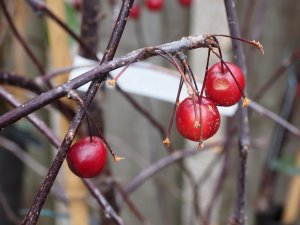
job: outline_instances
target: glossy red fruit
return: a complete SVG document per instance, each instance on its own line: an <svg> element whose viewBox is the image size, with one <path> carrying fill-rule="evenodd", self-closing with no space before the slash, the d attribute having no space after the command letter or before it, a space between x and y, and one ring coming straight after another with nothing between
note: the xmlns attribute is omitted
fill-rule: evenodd
<svg viewBox="0 0 300 225"><path fill-rule="evenodd" d="M179 0L179 3L183 6L187 7L191 5L192 4L192 0Z"/></svg>
<svg viewBox="0 0 300 225"><path fill-rule="evenodd" d="M218 110L215 104L210 100L204 97L201 98L196 96L195 100L188 98L184 99L179 105L176 112L176 123L177 129L180 134L187 139L194 141L201 141L207 139L212 136L218 131L220 124L220 115ZM200 108L201 110L201 121L200 118ZM195 118L195 110L197 116Z"/></svg>
<svg viewBox="0 0 300 225"><path fill-rule="evenodd" d="M94 177L100 173L103 169L105 165L107 157L107 154L105 146L102 140L98 137L93 136L91 142L90 137L88 137L81 139L77 142L71 147L67 156L67 162L69 167L73 173L80 177L85 178L89 178Z"/></svg>
<svg viewBox="0 0 300 225"><path fill-rule="evenodd" d="M164 0L146 0L146 5L149 10L154 11L158 11L162 9L164 5Z"/></svg>
<svg viewBox="0 0 300 225"><path fill-rule="evenodd" d="M130 18L138 20L136 19L139 19L141 11L140 6L136 4L134 4L131 9L129 16Z"/></svg>
<svg viewBox="0 0 300 225"><path fill-rule="evenodd" d="M232 63L226 62L226 64L230 69L234 76L236 80L236 82L225 65L223 65L224 73L222 71L222 67L221 62L214 65L207 71L207 75L205 83L205 93L207 97L213 101L216 105L223 106L230 106L236 104L241 99L242 95L241 91L244 91L245 85L245 81L243 73L241 69L236 65Z"/></svg>

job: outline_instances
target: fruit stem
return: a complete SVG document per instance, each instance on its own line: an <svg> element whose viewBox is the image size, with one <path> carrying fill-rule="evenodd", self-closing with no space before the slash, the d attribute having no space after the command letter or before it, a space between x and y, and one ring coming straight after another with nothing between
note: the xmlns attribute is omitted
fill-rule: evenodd
<svg viewBox="0 0 300 225"><path fill-rule="evenodd" d="M84 109L86 114L92 123L99 135L102 140L105 144L112 156L115 161L119 161L125 158L121 157L120 157L116 155L109 144L101 131L98 127L96 123L91 115L88 110L82 99L79 95L75 90L70 90L68 93L68 97L73 100L80 105Z"/></svg>
<svg viewBox="0 0 300 225"><path fill-rule="evenodd" d="M211 50L209 47L208 50L207 61L206 65L204 78L200 94L200 95L201 100L204 92L205 84L206 82L208 69L209 65Z"/></svg>
<svg viewBox="0 0 300 225"><path fill-rule="evenodd" d="M233 39L238 40L242 42L246 43L255 47L262 52L263 55L264 53L264 49L262 45L259 41L252 40L252 41L237 37L229 35L223 34L213 34L212 37L218 37L216 36L223 37L227 37Z"/></svg>
<svg viewBox="0 0 300 225"><path fill-rule="evenodd" d="M211 48L210 48L213 53L222 61L220 62L223 62L225 66L228 70L235 82L244 100L245 98L246 100L246 97L243 91L237 81L235 77L229 67L223 59Z"/></svg>
<svg viewBox="0 0 300 225"><path fill-rule="evenodd" d="M196 91L197 91L196 93L198 93L198 89L198 88L194 74L188 62L187 57L183 52L178 52L177 56L178 58L184 66L185 71L183 72L187 72L188 76L189 74L189 79L192 80L193 83Z"/></svg>
<svg viewBox="0 0 300 225"><path fill-rule="evenodd" d="M128 67L134 63L136 61L137 57L135 57L125 66L124 66L122 70L118 73L116 77L112 79L107 81L108 84L114 87L116 83L116 82L121 76L128 68Z"/></svg>
<svg viewBox="0 0 300 225"><path fill-rule="evenodd" d="M172 63L172 65L174 65L180 74L183 79L184 82L187 88L189 96L190 95L191 95L196 92L197 92L190 81L188 80L187 79L184 72L182 70L178 63L173 56L169 53L161 49L159 49L158 54L160 55ZM163 56L167 55L169 58Z"/></svg>
<svg viewBox="0 0 300 225"><path fill-rule="evenodd" d="M176 98L172 114L169 124L167 132L167 134L166 139L162 142L165 144L169 147L170 145L170 136L173 123L177 106L179 102L180 94L182 89L183 83L183 79L181 76Z"/></svg>
<svg viewBox="0 0 300 225"><path fill-rule="evenodd" d="M214 36L211 38L213 38L216 43L217 43L218 47L217 46L219 53L220 56L223 60L222 52L218 39ZM224 65L222 64L224 64L221 60L221 66L222 74L224 74Z"/></svg>
<svg viewBox="0 0 300 225"><path fill-rule="evenodd" d="M92 137L91 126L90 122L89 117L86 117L87 124L88 128L89 138L90 136L90 142L92 142Z"/></svg>

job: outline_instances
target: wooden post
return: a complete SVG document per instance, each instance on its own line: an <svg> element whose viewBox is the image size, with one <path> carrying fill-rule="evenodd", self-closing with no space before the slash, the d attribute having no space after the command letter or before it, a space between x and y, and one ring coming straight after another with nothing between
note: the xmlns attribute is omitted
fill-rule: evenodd
<svg viewBox="0 0 300 225"><path fill-rule="evenodd" d="M63 168L66 186L66 191L70 201L69 205L71 225L89 225L89 219L88 208L85 202L87 191L82 182L79 178L74 175L69 169L65 162ZM47 22L49 31L50 51L50 56L51 60L52 68L59 68L63 67L70 66L72 60L70 55L70 51L68 43L68 36L58 25L49 20ZM58 0L46 0L47 4L50 9L54 11L56 15L65 21L65 14L64 1ZM59 120L60 129L59 133L60 137L64 137L70 123L61 116ZM56 85L67 81L67 76L59 76L55 81Z"/></svg>
<svg viewBox="0 0 300 225"><path fill-rule="evenodd" d="M286 200L286 202L284 210L282 222L287 225L292 224L294 224L298 218L300 207L300 175L295 175L292 180L289 188ZM297 157L296 166L300 168L300 148L297 153Z"/></svg>

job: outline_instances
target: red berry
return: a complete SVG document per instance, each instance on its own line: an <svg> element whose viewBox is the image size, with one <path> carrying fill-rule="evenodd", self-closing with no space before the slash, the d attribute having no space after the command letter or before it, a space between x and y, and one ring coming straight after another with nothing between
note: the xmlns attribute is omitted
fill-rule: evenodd
<svg viewBox="0 0 300 225"><path fill-rule="evenodd" d="M192 4L192 0L179 0L179 3L183 6L187 6L187 7L191 5Z"/></svg>
<svg viewBox="0 0 300 225"><path fill-rule="evenodd" d="M106 162L107 154L105 146L102 140L98 137L93 136L91 142L90 137L86 137L81 139L77 142L71 147L67 156L67 162L69 167L73 173L80 177L85 178L89 178L93 177L97 175L102 171L104 167Z"/></svg>
<svg viewBox="0 0 300 225"><path fill-rule="evenodd" d="M78 11L80 11L82 4L82 0L72 0L71 2L74 8Z"/></svg>
<svg viewBox="0 0 300 225"><path fill-rule="evenodd" d="M179 105L177 109L176 116L176 124L178 132L184 137L190 140L195 141L201 141L207 139L215 134L219 128L220 124L220 115L218 110L215 104L210 100L204 97L201 98L196 96L195 100L188 98L184 99ZM201 121L200 118L200 108L201 110ZM197 120L195 117L195 111L197 116Z"/></svg>
<svg viewBox="0 0 300 225"><path fill-rule="evenodd" d="M149 10L154 11L158 11L162 9L164 5L164 0L146 0L146 5Z"/></svg>
<svg viewBox="0 0 300 225"><path fill-rule="evenodd" d="M223 67L223 72L221 62L219 62L211 67L207 72L205 84L205 93L207 97L213 101L216 105L223 106L230 106L235 104L241 99L245 86L245 81L243 73L241 69L236 65L232 63L226 62L226 64L230 69L235 79L235 81L228 69L224 64Z"/></svg>
<svg viewBox="0 0 300 225"><path fill-rule="evenodd" d="M140 6L136 4L134 4L131 9L129 16L130 18L134 19L138 19L140 16Z"/></svg>

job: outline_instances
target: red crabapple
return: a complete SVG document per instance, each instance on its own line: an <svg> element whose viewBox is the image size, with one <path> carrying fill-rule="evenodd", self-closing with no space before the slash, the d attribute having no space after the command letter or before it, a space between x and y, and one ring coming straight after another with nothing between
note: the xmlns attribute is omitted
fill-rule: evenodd
<svg viewBox="0 0 300 225"><path fill-rule="evenodd" d="M139 10L141 10L139 5L137 4L133 4L133 5L130 12L129 17L133 19L137 20L140 16L141 11Z"/></svg>
<svg viewBox="0 0 300 225"><path fill-rule="evenodd" d="M106 162L107 154L105 146L103 141L98 137L93 136L91 141L90 137L86 137L81 139L71 146L67 156L67 162L69 167L73 173L80 177L85 178L89 178L97 176L102 171L104 167Z"/></svg>
<svg viewBox="0 0 300 225"><path fill-rule="evenodd" d="M243 93L245 86L245 81L243 73L241 69L236 65L232 63L226 62L226 64L232 72L233 76L230 73L227 67L223 63L223 72L222 69L222 63L220 62L212 66L207 72L205 83L205 92L206 96L213 101L216 105L223 106L230 106L236 104L240 100L243 95Z"/></svg>
<svg viewBox="0 0 300 225"><path fill-rule="evenodd" d="M192 4L192 0L179 0L179 2L182 6L186 6L187 7L191 5Z"/></svg>
<svg viewBox="0 0 300 225"><path fill-rule="evenodd" d="M146 5L149 10L154 11L158 11L162 9L164 5L164 0L146 0Z"/></svg>
<svg viewBox="0 0 300 225"><path fill-rule="evenodd" d="M182 101L179 105L176 112L176 123L177 129L180 134L187 139L194 141L202 141L214 135L217 131L220 125L220 115L218 110L215 104L210 100L204 97L197 96L195 99L187 98ZM200 120L200 113L202 118ZM201 114L200 112L201 108Z"/></svg>

